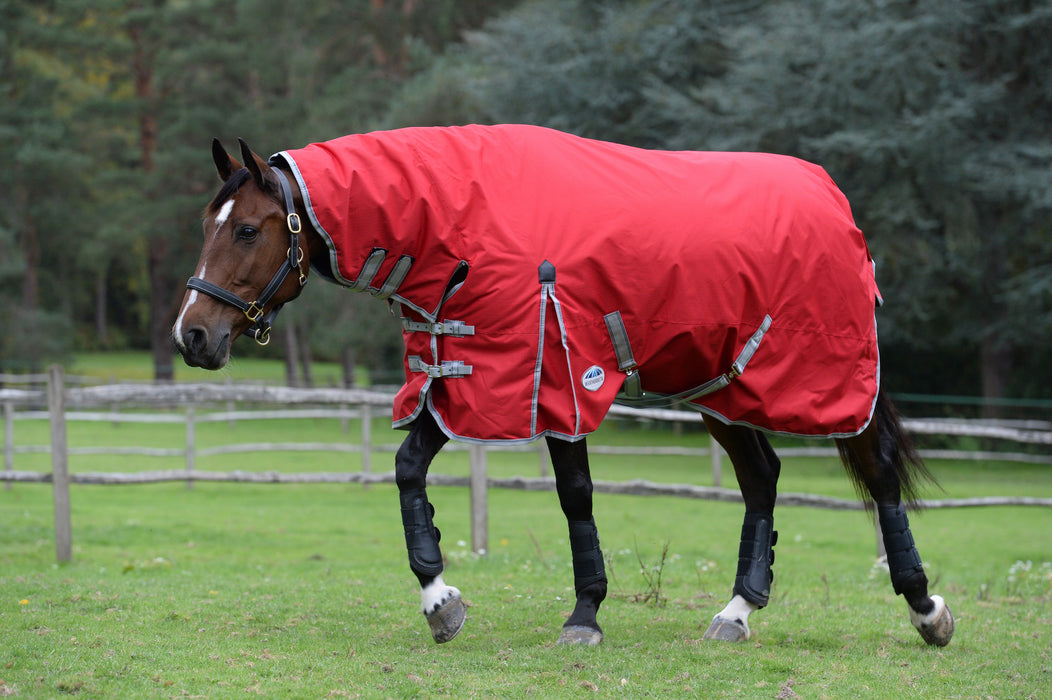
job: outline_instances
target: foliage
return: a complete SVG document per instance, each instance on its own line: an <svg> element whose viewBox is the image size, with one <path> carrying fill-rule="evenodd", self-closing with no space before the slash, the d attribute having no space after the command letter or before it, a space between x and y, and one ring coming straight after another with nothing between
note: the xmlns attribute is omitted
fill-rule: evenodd
<svg viewBox="0 0 1052 700"><path fill-rule="evenodd" d="M1049 232L1052 103L1048 86L1048 43L1038 39L1052 29L1048 4L991 0L922 3L876 2L847 6L839 2L684 3L674 2L529 2L470 36L464 65L485 67L463 78L473 89L473 104L487 106L487 119L528 121L639 145L697 149L764 150L800 156L824 164L848 195L871 245L887 305L879 315L891 387L924 386L943 393L1040 395L1049 382L1050 334L1035 334L1052 316L1047 280L1052 248Z"/></svg>
<svg viewBox="0 0 1052 700"><path fill-rule="evenodd" d="M71 76L38 43L42 33L29 8L20 3L6 2L0 4L3 28L0 32L0 159L6 164L0 171L0 244L5 252L0 268L0 321L3 325L3 336L0 340L0 365L20 369L38 369L42 360L60 358L69 348L69 318L63 306L72 303L69 283L77 284L76 259L58 252L82 248L85 228L75 209L66 205L67 197L76 201L84 196L87 184L76 174L86 163L70 146L72 126L66 118L79 94L91 87Z"/></svg>
<svg viewBox="0 0 1052 700"><path fill-rule="evenodd" d="M467 37L467 46L484 68L484 74L473 81L477 103L485 105L488 121L538 123L590 137L654 148L670 146L671 113L652 97L668 85L690 85L700 89L727 72L731 56L720 35L720 8L728 3L658 2L541 2L527 3Z"/></svg>
<svg viewBox="0 0 1052 700"><path fill-rule="evenodd" d="M137 347L152 347L159 379L172 375L169 328L199 245L199 212L212 186L208 140L244 136L263 153L370 127L383 111L392 91L461 31L506 6L505 2L326 2L294 4L265 0L217 1L64 0L46 3L6 0L0 4L4 30L0 38L0 129L0 153L9 167L0 175L0 236L13 238L18 257L0 268L0 301L23 310L2 320L31 322L38 309L59 314L79 332L58 335L66 351L78 336L82 347L110 347L124 339ZM19 325L7 325L24 338L13 351L5 345L0 364L38 363L48 356ZM341 345L353 340L355 328L338 339ZM70 286L82 293L63 293Z"/></svg>

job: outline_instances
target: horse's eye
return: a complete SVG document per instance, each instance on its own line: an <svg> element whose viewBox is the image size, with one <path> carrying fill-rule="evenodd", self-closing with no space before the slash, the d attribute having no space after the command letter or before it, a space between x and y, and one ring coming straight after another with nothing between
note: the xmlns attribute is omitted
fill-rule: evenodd
<svg viewBox="0 0 1052 700"><path fill-rule="evenodd" d="M250 226L244 225L238 227L236 231L236 235L239 240L250 242L256 239L259 233L257 229Z"/></svg>

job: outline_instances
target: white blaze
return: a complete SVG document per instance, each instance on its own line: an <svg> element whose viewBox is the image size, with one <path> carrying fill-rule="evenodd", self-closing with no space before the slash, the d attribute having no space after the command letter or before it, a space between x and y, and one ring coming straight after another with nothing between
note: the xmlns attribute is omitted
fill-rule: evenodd
<svg viewBox="0 0 1052 700"><path fill-rule="evenodd" d="M215 228L213 236L217 235L219 230L226 221L229 216L234 204L234 200L230 199L224 203L216 215L214 220L215 222Z"/></svg>
<svg viewBox="0 0 1052 700"><path fill-rule="evenodd" d="M182 339L182 325L184 317L188 309L194 304L198 297L198 290L192 290L176 321L173 332L175 341L180 348L183 348ZM204 279L206 264L202 264L202 266L196 277Z"/></svg>
<svg viewBox="0 0 1052 700"><path fill-rule="evenodd" d="M180 348L183 348L182 339L182 326L185 315L188 310L196 301L199 295L197 290L191 290L190 294L187 299L176 321L173 331L175 341ZM217 235L219 231L228 219L234 205L234 199L232 198L224 203L214 217L215 228L213 234L213 238ZM205 279L206 264L203 263L201 268L195 276L201 279Z"/></svg>

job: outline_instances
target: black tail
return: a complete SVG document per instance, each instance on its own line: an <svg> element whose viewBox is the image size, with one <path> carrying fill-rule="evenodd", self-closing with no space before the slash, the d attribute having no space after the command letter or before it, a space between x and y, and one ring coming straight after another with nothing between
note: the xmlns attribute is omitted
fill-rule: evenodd
<svg viewBox="0 0 1052 700"><path fill-rule="evenodd" d="M865 467L851 446L873 445L874 457L880 471L891 467L899 482L903 501L910 507L916 507L920 499L920 490L925 483L938 487L937 482L923 461L903 427L898 413L894 405L881 388L878 395L872 419L867 431L876 430L876 441L866 441L855 439L841 439L836 441L840 456L860 495L869 508L874 502L866 484Z"/></svg>

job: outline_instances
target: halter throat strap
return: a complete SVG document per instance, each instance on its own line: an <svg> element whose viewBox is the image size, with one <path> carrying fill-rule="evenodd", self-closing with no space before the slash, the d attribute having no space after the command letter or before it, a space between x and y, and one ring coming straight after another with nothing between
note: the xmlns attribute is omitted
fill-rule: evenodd
<svg viewBox="0 0 1052 700"><path fill-rule="evenodd" d="M276 168L271 170L276 176L283 200L290 240L287 257L255 301L249 302L221 287L198 277L191 277L186 284L187 288L201 292L242 311L253 324L246 333L255 339L258 344L267 345L270 341L270 333L273 322L282 305L278 305L264 316L263 310L277 291L284 283L288 275L294 271L298 272L298 280L301 287L306 281L306 275L302 268L303 252L299 245L299 235L302 229L300 218L296 212L291 187L285 174Z"/></svg>

